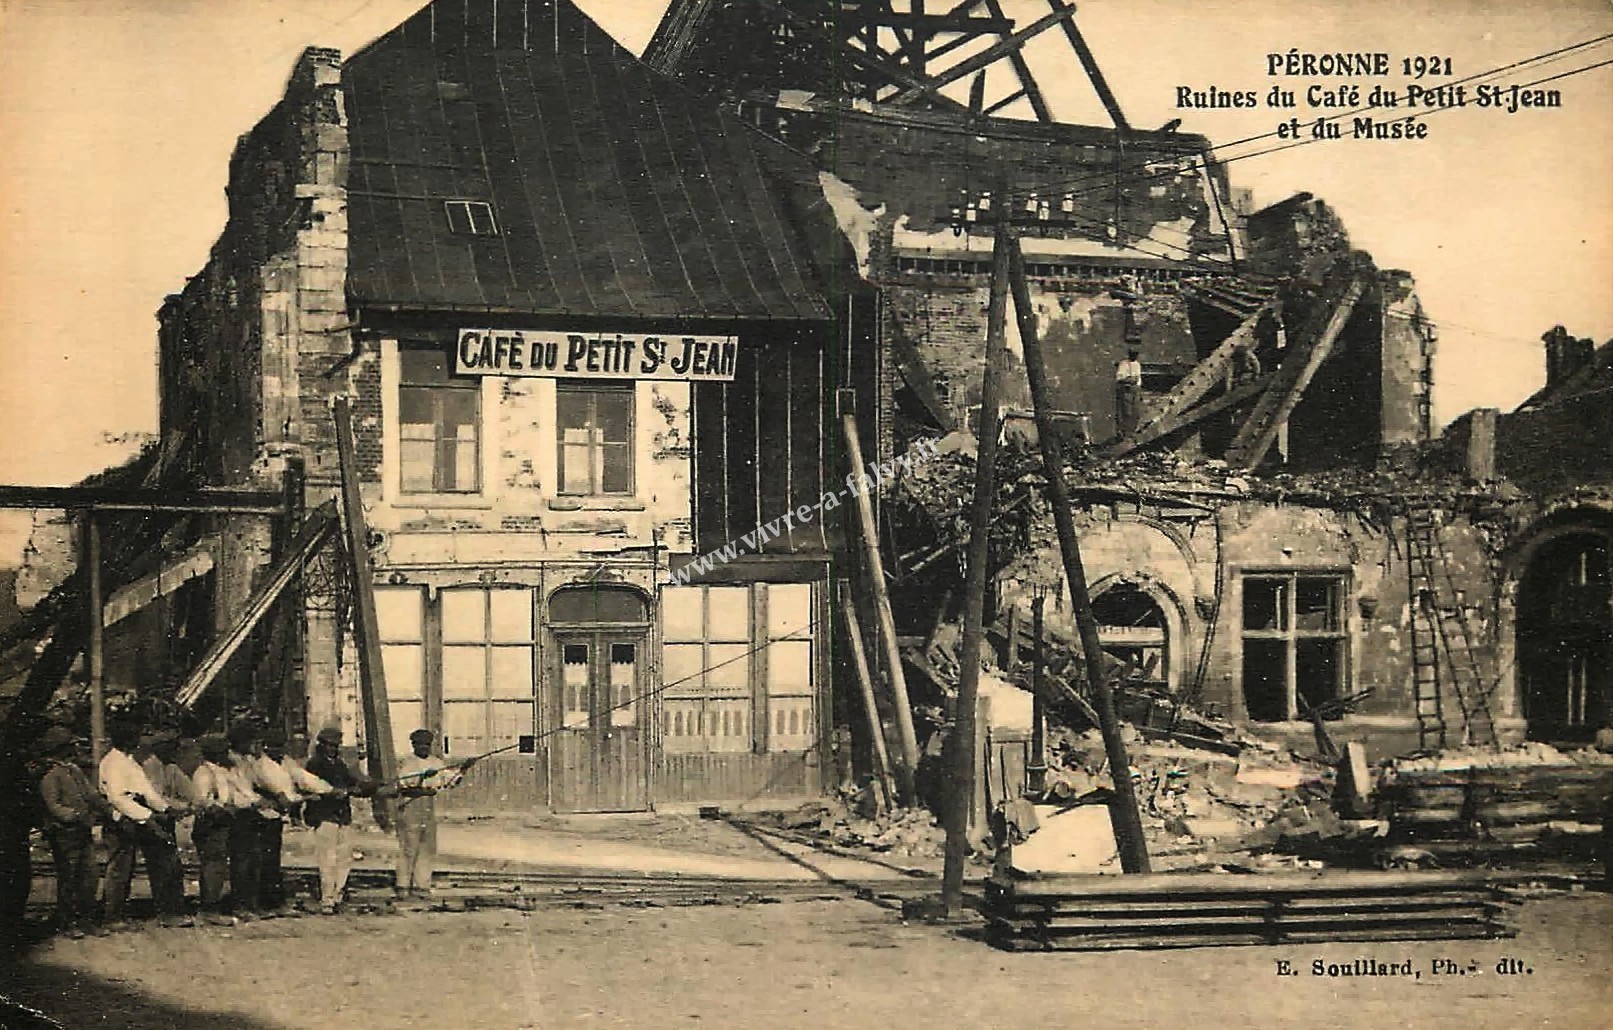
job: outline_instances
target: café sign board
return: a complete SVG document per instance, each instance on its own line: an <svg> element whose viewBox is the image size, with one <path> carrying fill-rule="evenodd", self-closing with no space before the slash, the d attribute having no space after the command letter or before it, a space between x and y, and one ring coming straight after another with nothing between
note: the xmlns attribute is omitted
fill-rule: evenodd
<svg viewBox="0 0 1613 1030"><path fill-rule="evenodd" d="M673 380L690 381L732 381L735 376L739 344L733 336L690 336L672 333L623 334L481 329L459 330L454 364L458 374L522 377Z"/></svg>

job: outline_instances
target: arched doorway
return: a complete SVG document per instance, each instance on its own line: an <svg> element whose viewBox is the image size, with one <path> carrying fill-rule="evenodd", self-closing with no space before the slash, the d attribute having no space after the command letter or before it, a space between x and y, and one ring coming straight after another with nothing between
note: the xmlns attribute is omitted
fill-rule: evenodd
<svg viewBox="0 0 1613 1030"><path fill-rule="evenodd" d="M551 708L556 729L550 749L551 800L556 812L641 811L649 806L649 725L651 708L644 688L649 627L649 602L635 589L612 585L565 586L549 599L547 623L552 644Z"/></svg>
<svg viewBox="0 0 1613 1030"><path fill-rule="evenodd" d="M1610 698L1613 694L1613 530L1594 525L1557 527L1535 545L1519 577L1515 626L1518 677L1530 739L1573 742L1592 739L1599 728L1610 724Z"/></svg>
<svg viewBox="0 0 1613 1030"><path fill-rule="evenodd" d="M1170 638L1170 622L1163 607L1150 593L1137 584L1118 580L1092 599L1092 609L1098 628L1100 645L1105 652L1131 669L1131 681L1165 690L1172 686L1172 644Z"/></svg>

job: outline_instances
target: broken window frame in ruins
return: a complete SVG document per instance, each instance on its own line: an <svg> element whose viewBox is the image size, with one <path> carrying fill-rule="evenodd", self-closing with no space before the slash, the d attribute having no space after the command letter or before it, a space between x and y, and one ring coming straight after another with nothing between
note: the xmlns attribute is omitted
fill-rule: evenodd
<svg viewBox="0 0 1613 1030"><path fill-rule="evenodd" d="M1260 722L1296 721L1305 714L1300 702L1311 708L1348 694L1351 656L1346 607L1351 582L1347 569L1262 570L1256 569L1240 573L1241 601L1239 609L1241 643L1240 686L1247 718ZM1275 678L1281 681L1282 711L1278 713L1272 696L1251 693L1263 679L1269 685ZM1305 690L1305 684L1313 681L1306 668L1332 667L1332 683ZM1266 676L1258 676L1254 655L1265 653ZM1269 675L1273 657L1280 663L1280 676Z"/></svg>

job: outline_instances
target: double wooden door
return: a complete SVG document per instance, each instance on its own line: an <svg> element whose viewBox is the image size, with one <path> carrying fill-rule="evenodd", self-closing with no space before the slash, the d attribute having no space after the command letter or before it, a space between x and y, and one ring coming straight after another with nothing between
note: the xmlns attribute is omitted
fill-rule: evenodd
<svg viewBox="0 0 1613 1030"><path fill-rule="evenodd" d="M647 634L640 630L600 629L553 632L555 708L560 723L551 750L551 800L556 812L642 811L649 807L648 717L651 710L644 688Z"/></svg>

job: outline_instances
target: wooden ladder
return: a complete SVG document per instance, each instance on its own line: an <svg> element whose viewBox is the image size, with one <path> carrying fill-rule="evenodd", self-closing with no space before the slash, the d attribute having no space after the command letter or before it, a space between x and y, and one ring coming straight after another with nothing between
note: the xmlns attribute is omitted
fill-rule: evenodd
<svg viewBox="0 0 1613 1030"><path fill-rule="evenodd" d="M1440 533L1439 514L1428 508L1406 507L1409 576L1411 585L1414 671L1420 739L1424 731L1425 684L1432 684L1432 709L1439 718L1443 670L1463 719L1463 743L1487 747L1499 745L1483 674L1464 606L1456 603L1456 588ZM1440 717L1439 745L1444 745L1444 722ZM1438 664L1441 650L1446 659L1442 670ZM1434 665L1431 673L1422 669L1425 662Z"/></svg>

